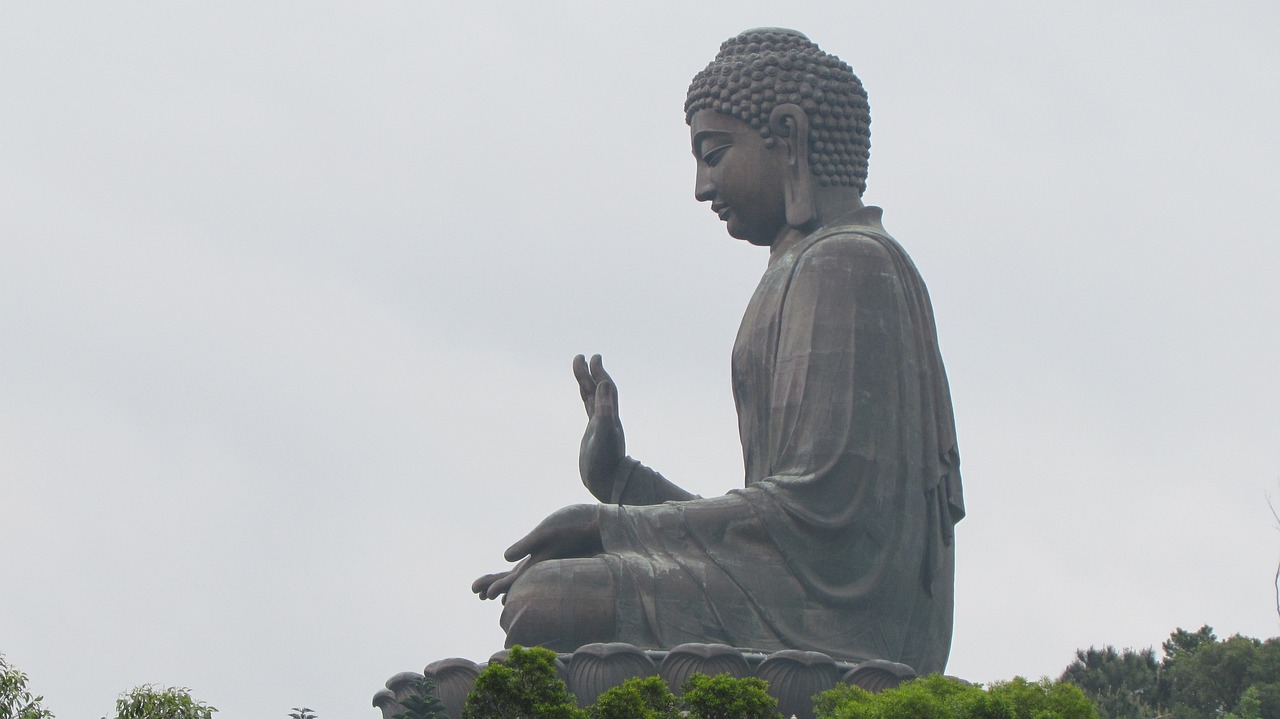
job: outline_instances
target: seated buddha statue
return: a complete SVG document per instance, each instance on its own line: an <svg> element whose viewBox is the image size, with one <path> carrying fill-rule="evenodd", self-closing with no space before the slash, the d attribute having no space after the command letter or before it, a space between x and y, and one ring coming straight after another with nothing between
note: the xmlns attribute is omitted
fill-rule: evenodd
<svg viewBox="0 0 1280 719"><path fill-rule="evenodd" d="M733 37L693 80L684 105L696 167L695 195L723 220L730 236L768 249L768 264L745 312L732 352L732 382L745 468L745 485L717 497L699 498L626 454L616 385L598 356L574 358L573 369L589 421L580 448L581 479L598 502L570 506L552 513L505 553L513 568L476 579L472 589L483 599L502 598L507 643L569 651L588 643L617 641L660 650L689 642L719 643L756 650L802 649L852 661L883 659L905 663L922 673L943 670L953 634L954 526L964 515L953 412L928 292L912 260L883 227L880 208L863 205L869 154L869 107L863 86L847 64L793 30L762 27Z"/></svg>

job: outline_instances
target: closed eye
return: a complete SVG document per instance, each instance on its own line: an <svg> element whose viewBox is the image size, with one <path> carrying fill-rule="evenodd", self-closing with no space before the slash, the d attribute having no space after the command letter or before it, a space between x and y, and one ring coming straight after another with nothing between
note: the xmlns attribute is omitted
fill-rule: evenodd
<svg viewBox="0 0 1280 719"><path fill-rule="evenodd" d="M710 166L714 166L719 162L730 147L730 145L726 144L714 148L704 154L703 161Z"/></svg>

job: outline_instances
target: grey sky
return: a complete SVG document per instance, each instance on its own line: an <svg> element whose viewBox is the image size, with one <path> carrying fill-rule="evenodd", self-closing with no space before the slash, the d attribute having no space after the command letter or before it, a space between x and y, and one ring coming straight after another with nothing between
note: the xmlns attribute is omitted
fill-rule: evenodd
<svg viewBox="0 0 1280 719"><path fill-rule="evenodd" d="M501 646L497 604L477 602L467 589L474 576L503 567L501 551L555 507L590 499L577 482L576 451L584 419L568 363L576 352L602 352L619 385L630 453L704 496L741 485L742 468L728 378L728 349L767 254L728 238L716 217L692 198L693 167L681 108L688 82L730 34L763 24L795 27L851 64L868 87L874 121L868 202L885 207L885 224L911 252L930 286L954 397L970 516L958 527L956 635L949 672L977 681L1058 673L1079 646L1157 644L1177 625L1272 637L1279 629L1271 581L1280 546L1264 497L1279 492L1279 226L1280 9L1268 2L904 3L656 3L605 4L9 3L0 6L0 538L4 551L0 646L61 718L107 715L118 692L145 681L189 686L229 717L279 717L304 704L328 718L377 715L368 700L388 676L452 655L482 660Z"/></svg>

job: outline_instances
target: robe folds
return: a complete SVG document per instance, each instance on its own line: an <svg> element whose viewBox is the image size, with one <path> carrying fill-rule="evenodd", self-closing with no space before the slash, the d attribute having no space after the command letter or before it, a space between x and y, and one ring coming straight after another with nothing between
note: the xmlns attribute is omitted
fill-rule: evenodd
<svg viewBox="0 0 1280 719"><path fill-rule="evenodd" d="M773 255L745 313L732 353L732 377L744 457L746 486L721 497L688 499L657 473L627 458L601 520L604 559L613 575L618 640L658 649L687 642L715 642L768 651L786 648L818 651L845 660L884 659L906 663L922 673L944 670L952 634L954 526L964 515L953 413L928 293L911 259L882 228L879 208L864 207Z"/></svg>

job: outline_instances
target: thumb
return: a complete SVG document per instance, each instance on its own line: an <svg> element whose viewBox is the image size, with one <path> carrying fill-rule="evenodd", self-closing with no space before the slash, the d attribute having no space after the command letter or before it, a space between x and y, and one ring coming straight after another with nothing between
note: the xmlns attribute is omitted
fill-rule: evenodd
<svg viewBox="0 0 1280 719"><path fill-rule="evenodd" d="M537 533L537 528L516 542L508 548L504 554L504 559L509 562L515 562L531 554L538 543L539 538L535 537Z"/></svg>

